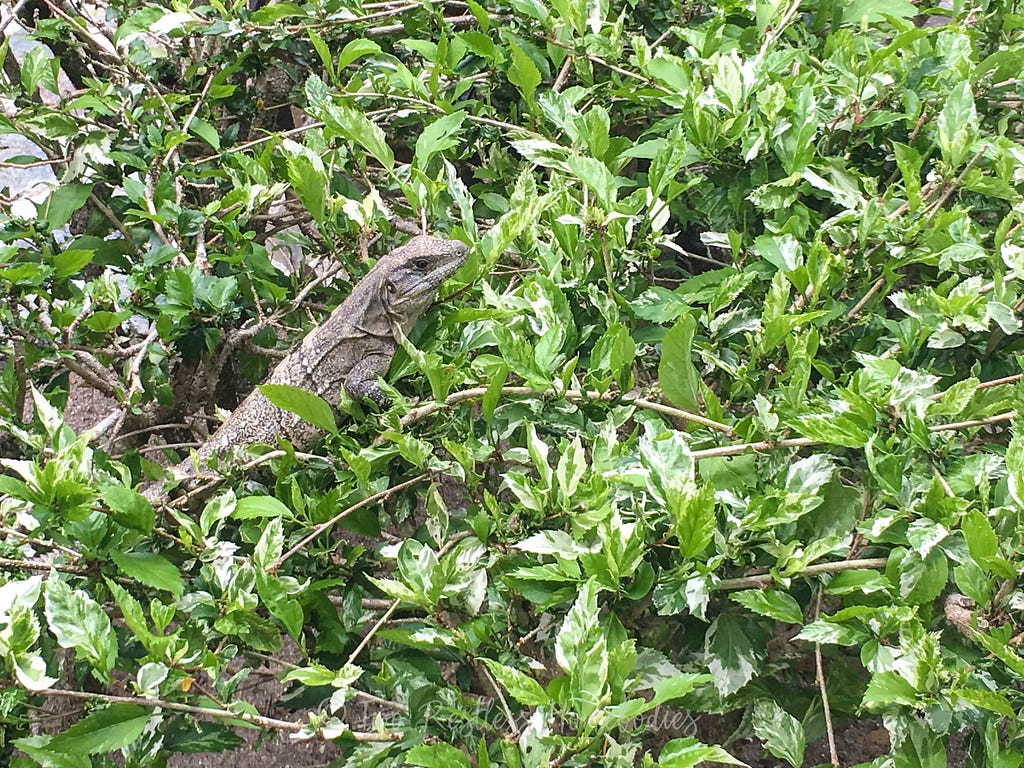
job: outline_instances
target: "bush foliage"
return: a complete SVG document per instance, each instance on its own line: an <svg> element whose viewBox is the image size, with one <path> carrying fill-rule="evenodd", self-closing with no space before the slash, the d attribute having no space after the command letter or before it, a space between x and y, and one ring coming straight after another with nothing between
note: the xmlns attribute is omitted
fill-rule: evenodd
<svg viewBox="0 0 1024 768"><path fill-rule="evenodd" d="M46 164L55 181L28 213L5 196L0 228L0 423L4 428L0 482L0 760L20 767L163 766L173 753L234 749L241 726L336 742L339 766L693 766L702 761L738 763L729 745L651 729L652 712L736 713L737 736L755 735L779 764L803 765L806 745L849 719L882 718L892 746L873 766L944 766L950 737L958 738L972 766L1022 765L1019 571L1024 563L1024 441L1015 434L1024 271L1021 28L1017 2L965 0L925 18L908 0L512 1L243 3L113 2L85 11L67 0L29 0L16 15L38 44L26 53L3 46L4 132L27 137L39 151L7 161L8 171ZM473 245L470 259L394 360L388 412L343 401L338 427L309 455L285 445L239 447L201 495L150 503L135 489L187 454L191 426L235 403L408 227L408 219ZM288 720L259 712L235 693L245 675L268 662L287 684ZM109 416L76 433L63 419L73 374L114 400ZM55 733L33 713L58 696L88 702L77 724ZM355 704L375 708L372 722L354 722ZM294 646L298 662L274 666Z"/></svg>

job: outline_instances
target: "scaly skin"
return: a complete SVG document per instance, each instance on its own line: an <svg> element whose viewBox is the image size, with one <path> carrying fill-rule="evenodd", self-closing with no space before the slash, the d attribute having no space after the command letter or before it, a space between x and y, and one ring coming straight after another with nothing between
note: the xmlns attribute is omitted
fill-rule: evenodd
<svg viewBox="0 0 1024 768"><path fill-rule="evenodd" d="M389 403L377 383L377 378L386 374L402 338L434 300L440 285L465 262L467 248L462 242L420 235L381 258L330 316L304 338L298 347L275 367L266 383L293 385L315 393L337 408L342 385L354 400L370 399L384 407ZM228 419L197 451L200 461L238 445L275 442L279 436L287 439L299 450L309 449L319 437L318 429L271 403L257 387L232 413ZM191 461L185 461L176 468L191 474ZM145 489L146 496L154 496L153 485Z"/></svg>

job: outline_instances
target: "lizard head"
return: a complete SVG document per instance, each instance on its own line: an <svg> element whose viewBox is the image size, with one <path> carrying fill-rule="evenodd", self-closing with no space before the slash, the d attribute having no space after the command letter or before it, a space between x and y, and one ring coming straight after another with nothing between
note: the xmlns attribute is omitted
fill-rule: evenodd
<svg viewBox="0 0 1024 768"><path fill-rule="evenodd" d="M382 291L382 302L388 314L406 333L434 300L441 284L458 270L466 259L469 248L462 242L423 235L415 237L380 260L375 268L383 270Z"/></svg>

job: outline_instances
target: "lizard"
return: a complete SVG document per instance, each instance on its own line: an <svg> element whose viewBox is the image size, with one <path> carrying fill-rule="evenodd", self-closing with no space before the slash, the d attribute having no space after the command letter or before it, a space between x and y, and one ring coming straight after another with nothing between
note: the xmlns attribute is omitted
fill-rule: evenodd
<svg viewBox="0 0 1024 768"><path fill-rule="evenodd" d="M435 299L440 285L465 262L468 250L464 243L420 234L381 258L329 317L313 329L290 354L276 366L265 383L293 385L321 396L335 409L339 404L341 387L356 401L369 399L383 409L390 406L376 379L386 374L401 340ZM257 387L242 401L218 429L195 452L200 465L236 445L275 442L278 437L288 438L298 450L309 450L321 434L319 429L273 404ZM146 486L142 493L152 500L163 485L161 480ZM176 466L177 474L193 475L190 459Z"/></svg>

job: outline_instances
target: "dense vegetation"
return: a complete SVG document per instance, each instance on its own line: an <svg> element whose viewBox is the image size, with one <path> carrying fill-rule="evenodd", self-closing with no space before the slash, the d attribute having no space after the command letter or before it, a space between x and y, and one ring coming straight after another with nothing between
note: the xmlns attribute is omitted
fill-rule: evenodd
<svg viewBox="0 0 1024 768"><path fill-rule="evenodd" d="M0 218L0 566L0 761L21 767L162 766L174 752L233 749L241 725L337 743L342 766L692 766L704 760L738 763L729 746L659 729L655 711L724 717L739 737L756 736L778 764L803 765L806 745L852 719L882 718L892 748L872 765L942 767L953 736L971 765L1010 768L1024 764L1020 570L1024 562L1024 439L1014 434L1022 364L1024 16L1013 1L966 0L932 17L906 0L585 1L283 2L260 6L114 0L88 16L71 0L28 0L16 14L40 45L23 54L3 47L4 131L29 138L40 150L5 166L50 166L58 179L29 216L5 195ZM470 258L393 362L389 411L343 401L337 427L312 454L285 445L244 447L220 463L221 480L153 507L136 490L201 439L203 418L221 415L409 229L409 221L473 245ZM267 663L288 682L292 718L268 717L234 694L248 672ZM110 415L76 434L63 420L69 391L88 385L117 401ZM48 700L78 697L86 704L76 725L57 733L38 714ZM348 723L354 704L374 707L376 722ZM298 664L273 664L296 645Z"/></svg>

